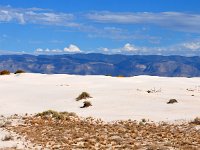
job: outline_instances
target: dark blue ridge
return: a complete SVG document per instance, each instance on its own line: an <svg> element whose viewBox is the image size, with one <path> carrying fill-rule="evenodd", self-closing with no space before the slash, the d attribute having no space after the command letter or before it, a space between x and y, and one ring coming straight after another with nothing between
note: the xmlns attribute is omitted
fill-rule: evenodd
<svg viewBox="0 0 200 150"><path fill-rule="evenodd" d="M5 69L14 72L19 69L23 70L27 72L35 73L58 74L67 74L90 75L100 75L121 76L125 76L148 75L157 76L180 77L196 77L200 76L200 57L196 56L195 57L175 56L148 55L121 55L119 54L109 55L94 53L88 54L75 54L53 55L37 55L39 56L31 55L0 55L0 71Z"/></svg>

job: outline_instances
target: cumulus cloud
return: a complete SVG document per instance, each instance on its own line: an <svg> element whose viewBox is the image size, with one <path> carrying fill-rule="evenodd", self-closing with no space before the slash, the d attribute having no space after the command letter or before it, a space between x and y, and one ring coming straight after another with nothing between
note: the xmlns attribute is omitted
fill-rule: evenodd
<svg viewBox="0 0 200 150"><path fill-rule="evenodd" d="M150 47L140 46L133 44L128 43L126 44L122 47L115 48L109 49L109 52L116 53L128 54L145 55L174 55L191 56L200 56L200 39L199 41L198 39L193 41L180 43L167 46Z"/></svg>
<svg viewBox="0 0 200 150"><path fill-rule="evenodd" d="M102 47L97 50L99 50L105 52L109 52L109 49L105 47Z"/></svg>
<svg viewBox="0 0 200 150"><path fill-rule="evenodd" d="M8 7L0 7L0 22L16 22L20 24L44 24L51 25L70 26L78 26L80 25L74 22L73 23L74 15L72 14L66 13L62 13L54 12L49 10L36 8L28 8L24 9L20 8L14 8L10 7L6 6Z"/></svg>
<svg viewBox="0 0 200 150"><path fill-rule="evenodd" d="M128 43L127 44L126 43L122 49L123 51L132 52L137 51L139 49L135 47L135 45Z"/></svg>
<svg viewBox="0 0 200 150"><path fill-rule="evenodd" d="M191 50L196 51L196 50L200 50L200 41L195 41L197 42L190 42L182 44L183 46L184 47Z"/></svg>
<svg viewBox="0 0 200 150"><path fill-rule="evenodd" d="M102 49L104 52L108 52L110 50L108 48L104 48Z"/></svg>
<svg viewBox="0 0 200 150"><path fill-rule="evenodd" d="M78 46L71 44L70 43L69 47L65 47L64 50L66 52L74 53L81 52L80 48Z"/></svg>
<svg viewBox="0 0 200 150"><path fill-rule="evenodd" d="M34 51L39 52L43 52L44 50L40 48L38 48Z"/></svg>
<svg viewBox="0 0 200 150"><path fill-rule="evenodd" d="M60 53L60 54L68 52L66 53L77 53L81 52L80 48L78 46L71 44L70 43L69 47L65 47L63 50L59 49L53 49L45 48L47 49L38 48L34 51L37 53L50 53L48 54L53 53Z"/></svg>
<svg viewBox="0 0 200 150"><path fill-rule="evenodd" d="M200 33L200 14L185 13L179 12L161 12L157 13L145 12L125 13L107 12L96 12L92 13L87 13L86 17L91 20L102 23L110 23L129 24L152 24L164 27L170 28L181 31L190 32L196 32Z"/></svg>

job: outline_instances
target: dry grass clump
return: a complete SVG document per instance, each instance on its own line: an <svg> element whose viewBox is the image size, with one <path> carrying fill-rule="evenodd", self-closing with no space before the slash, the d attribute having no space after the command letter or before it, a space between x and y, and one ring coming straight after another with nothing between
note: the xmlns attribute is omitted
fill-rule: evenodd
<svg viewBox="0 0 200 150"><path fill-rule="evenodd" d="M10 71L6 70L2 70L1 72L0 70L0 75L10 75Z"/></svg>
<svg viewBox="0 0 200 150"><path fill-rule="evenodd" d="M82 107L79 108L86 108L92 106L91 102L89 101L85 101L84 100L83 105Z"/></svg>
<svg viewBox="0 0 200 150"><path fill-rule="evenodd" d="M82 92L76 99L76 101L82 100L83 99L92 98L89 93L86 92Z"/></svg>
<svg viewBox="0 0 200 150"><path fill-rule="evenodd" d="M138 122L129 120L125 121L119 121L111 123L106 123L98 119L88 118L70 117L69 120L60 120L52 118L44 119L42 117L34 116L29 116L24 119L24 123L16 126L10 126L5 129L12 131L20 135L24 136L34 144L41 145L43 149L58 149L62 150L69 149L123 149L127 150L132 149L147 149L151 150L158 149L166 150L175 149L200 149L200 132L193 126L189 124L176 124L159 123L161 124L149 123L147 122L141 125ZM50 111L41 114L50 114L55 113Z"/></svg>
<svg viewBox="0 0 200 150"><path fill-rule="evenodd" d="M191 124L200 125L200 118L198 117L196 117L191 123L190 121Z"/></svg>
<svg viewBox="0 0 200 150"><path fill-rule="evenodd" d="M153 88L153 89L148 90L145 92L150 93L157 93L162 91L160 87L160 89Z"/></svg>
<svg viewBox="0 0 200 150"><path fill-rule="evenodd" d="M70 116L76 116L76 114L75 113L63 112L59 112L51 110L47 110L49 111L45 111L41 113L39 113L34 116L39 117L40 117L44 119L53 118L53 119L62 120L68 120Z"/></svg>
<svg viewBox="0 0 200 150"><path fill-rule="evenodd" d="M175 99L171 99L166 103L168 104L172 104L177 103L179 102Z"/></svg>
<svg viewBox="0 0 200 150"><path fill-rule="evenodd" d="M14 74L24 73L26 72L22 70L17 70Z"/></svg>

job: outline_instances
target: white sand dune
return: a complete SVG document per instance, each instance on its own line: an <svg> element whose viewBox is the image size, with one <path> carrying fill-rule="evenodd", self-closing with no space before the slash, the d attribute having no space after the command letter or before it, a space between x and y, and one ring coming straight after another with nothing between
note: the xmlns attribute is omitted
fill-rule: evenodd
<svg viewBox="0 0 200 150"><path fill-rule="evenodd" d="M74 112L81 116L91 116L96 118L100 118L106 121L110 121L124 119L140 120L143 118L149 119L153 121L161 121L188 120L200 116L200 78L174 78L162 77L140 76L124 78L103 76L88 76L66 75L56 75L36 74L24 73L26 74L0 76L0 114L5 115L31 113L35 113L51 109L59 111L63 111ZM83 105L83 101L76 102L75 98L83 91L90 93L93 98L90 99L93 106L88 108L79 108ZM172 98L178 99L178 103L174 104L166 104L167 101ZM154 88L157 90L161 89L161 92L153 93L147 93L146 91ZM192 90L192 91L185 90L187 89Z"/></svg>

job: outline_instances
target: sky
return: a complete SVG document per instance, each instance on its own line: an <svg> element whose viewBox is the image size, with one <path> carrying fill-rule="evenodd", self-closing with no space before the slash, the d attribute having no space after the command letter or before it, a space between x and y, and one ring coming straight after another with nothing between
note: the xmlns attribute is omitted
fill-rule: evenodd
<svg viewBox="0 0 200 150"><path fill-rule="evenodd" d="M77 53L94 53L117 54L161 55L176 55L193 56L200 55L200 0L0 0L0 54L54 54Z"/></svg>

